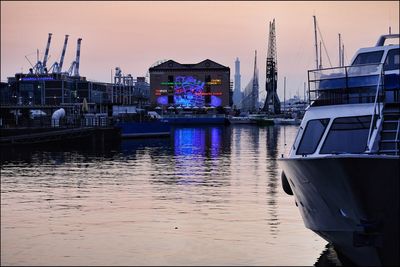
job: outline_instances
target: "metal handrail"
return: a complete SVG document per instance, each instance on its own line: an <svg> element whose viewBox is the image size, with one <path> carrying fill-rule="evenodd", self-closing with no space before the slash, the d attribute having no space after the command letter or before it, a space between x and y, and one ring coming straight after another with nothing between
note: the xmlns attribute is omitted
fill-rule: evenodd
<svg viewBox="0 0 400 267"><path fill-rule="evenodd" d="M371 85L372 80L368 80L374 76L378 78L377 86L381 83L379 78L382 74L382 70L383 68L381 63L375 63L373 64L364 64L330 68L321 69L308 71L308 85L309 103L313 105L326 105L326 101L330 104L349 104L352 99L359 99L360 103L374 103L374 93L370 93L368 88L375 86L375 82ZM358 83L354 84L355 79L361 77L368 77L367 82L369 83L363 84ZM321 87L322 82L330 82L335 81L334 84L329 85L324 83L324 87ZM325 98L321 98L319 92L323 92ZM372 71L367 68L373 67L377 69ZM349 83L352 78L352 84ZM314 77L310 76L314 73ZM310 88L314 85L314 89ZM360 95L353 95L356 93ZM334 100L335 103L330 102ZM311 96L315 93L314 97Z"/></svg>
<svg viewBox="0 0 400 267"><path fill-rule="evenodd" d="M381 116L381 114L380 101L378 101L378 97L381 89L383 86L381 86L381 84L383 73L382 65L380 65L381 73L378 80L376 94L375 93L375 98L373 112L369 130L367 142L367 150L370 151L371 151L372 146L371 142L371 138L373 130L373 127L376 126L375 117L377 114L379 119ZM377 106L378 108L378 113L376 110ZM384 102L384 97L383 100Z"/></svg>

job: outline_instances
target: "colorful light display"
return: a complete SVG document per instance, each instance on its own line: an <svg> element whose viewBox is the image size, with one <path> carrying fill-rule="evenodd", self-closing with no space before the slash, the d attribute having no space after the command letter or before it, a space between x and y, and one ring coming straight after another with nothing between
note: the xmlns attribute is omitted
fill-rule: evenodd
<svg viewBox="0 0 400 267"><path fill-rule="evenodd" d="M185 106L204 106L204 95L202 95L204 88L205 82L198 80L191 76L178 76L175 78L174 91L174 100L175 104Z"/></svg>
<svg viewBox="0 0 400 267"><path fill-rule="evenodd" d="M220 97L224 94L220 92L205 92L205 85L218 85L222 84L221 79L212 79L211 82L204 82L191 76L176 76L174 82L161 82L160 85L173 87L173 92L173 96L174 105L179 105L187 107L191 107L198 106L198 107L205 106L205 104L209 104L215 106L220 106L222 102ZM157 97L157 103L161 105L167 105L173 103L168 103L168 95L172 95L167 89L156 89L155 94ZM211 103L205 103L205 96L211 96Z"/></svg>

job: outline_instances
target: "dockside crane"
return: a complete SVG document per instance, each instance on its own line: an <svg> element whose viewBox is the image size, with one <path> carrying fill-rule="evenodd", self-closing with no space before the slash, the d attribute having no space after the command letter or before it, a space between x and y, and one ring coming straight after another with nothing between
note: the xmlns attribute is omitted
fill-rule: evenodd
<svg viewBox="0 0 400 267"><path fill-rule="evenodd" d="M49 50L51 41L52 33L49 33L48 38L47 44L43 60L43 66L42 66L44 74L45 73L47 73L47 70L46 66L48 58Z"/></svg>
<svg viewBox="0 0 400 267"><path fill-rule="evenodd" d="M269 24L269 35L267 55L266 64L266 88L267 94L266 99L264 103L263 111L265 111L268 113L272 112L274 114L281 114L281 106L279 98L277 94L277 83L278 79L277 64L276 42L275 25L275 19L271 22Z"/></svg>
<svg viewBox="0 0 400 267"><path fill-rule="evenodd" d="M68 71L70 77L71 76L79 77L79 70L80 56L80 52L81 42L82 38L78 38L77 41L77 46L76 57L75 61L73 61Z"/></svg>
<svg viewBox="0 0 400 267"><path fill-rule="evenodd" d="M42 74L47 73L46 65L47 63L48 58L48 54L50 46L52 33L49 33L48 35L48 39L47 43L44 57L42 62L39 59L39 51L37 51L37 63L33 66L33 70L35 74Z"/></svg>
<svg viewBox="0 0 400 267"><path fill-rule="evenodd" d="M62 72L62 65L63 67L64 58L66 51L67 44L69 35L65 35L64 45L63 47L62 54L60 59L59 68L59 72Z"/></svg>
<svg viewBox="0 0 400 267"><path fill-rule="evenodd" d="M65 54L68 40L69 35L65 35L65 38L63 48L60 59L60 61L59 63L57 62L54 63L49 70L49 72L52 71L52 73L60 73L62 72L62 68Z"/></svg>

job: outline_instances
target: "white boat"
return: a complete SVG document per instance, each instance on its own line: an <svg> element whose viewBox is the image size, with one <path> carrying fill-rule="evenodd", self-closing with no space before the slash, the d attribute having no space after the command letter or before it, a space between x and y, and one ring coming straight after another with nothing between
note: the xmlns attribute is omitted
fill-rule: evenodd
<svg viewBox="0 0 400 267"><path fill-rule="evenodd" d="M228 119L231 124L256 124L256 121L251 119L250 117L246 116L229 116Z"/></svg>
<svg viewBox="0 0 400 267"><path fill-rule="evenodd" d="M384 45L387 38L399 38L398 34L382 35L375 47L359 49L353 58L350 66L326 69L308 70L310 105L306 111L288 156L278 160L282 170L282 185L285 192L294 196L295 203L299 209L305 226L333 244L336 250L358 265L399 265L399 197L400 139L400 62L399 45Z"/></svg>
<svg viewBox="0 0 400 267"><path fill-rule="evenodd" d="M275 125L300 125L301 121L301 119L295 118L274 118L273 120Z"/></svg>

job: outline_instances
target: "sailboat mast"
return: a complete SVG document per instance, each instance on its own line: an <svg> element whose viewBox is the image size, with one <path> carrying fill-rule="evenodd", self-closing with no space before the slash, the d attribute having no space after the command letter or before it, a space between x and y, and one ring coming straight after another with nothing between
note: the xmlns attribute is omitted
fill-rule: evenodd
<svg viewBox="0 0 400 267"><path fill-rule="evenodd" d="M342 57L341 44L341 35L340 33L338 34L339 40L339 66L340 68L343 64L342 63L342 59L341 61Z"/></svg>
<svg viewBox="0 0 400 267"><path fill-rule="evenodd" d="M316 69L320 69L317 67L319 67L318 62L318 48L317 37L316 22L316 17L314 14L313 18L314 22L314 29L315 43L315 47L316 59L315 57L316 61Z"/></svg>

